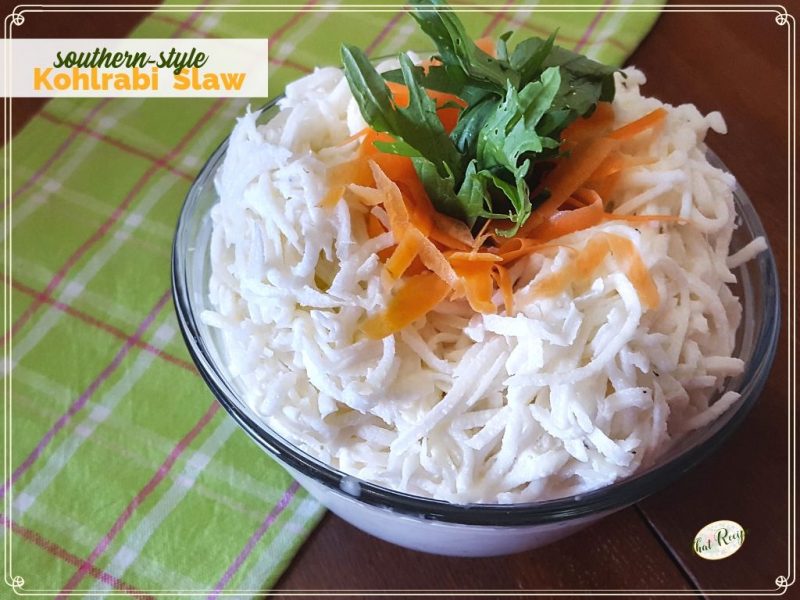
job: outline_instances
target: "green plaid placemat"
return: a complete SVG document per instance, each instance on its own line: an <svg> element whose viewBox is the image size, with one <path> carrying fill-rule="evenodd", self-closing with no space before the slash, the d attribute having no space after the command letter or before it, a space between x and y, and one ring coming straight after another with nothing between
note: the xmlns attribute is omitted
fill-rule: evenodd
<svg viewBox="0 0 800 600"><path fill-rule="evenodd" d="M4 268L12 318L2 343L12 349L10 471L0 493L11 502L3 514L7 582L16 577L17 592L150 596L181 590L211 597L231 592L246 598L272 586L320 517L323 509L254 445L220 409L191 364L176 325L170 298L169 261L173 231L183 198L205 158L227 134L246 103L237 99L52 99L12 142L12 260ZM376 57L407 48L430 48L399 4L377 11L338 12L318 9L340 5L311 1L279 12L218 12L191 6L177 12L159 11L145 18L132 37L270 37L270 86L274 93L318 64L335 64L343 34ZM513 0L503 5L505 13L484 8L460 14L474 36L497 35L507 30L544 36L559 26L559 42L607 62L621 65L654 23L658 12L551 12ZM604 9L634 3L606 0Z"/></svg>

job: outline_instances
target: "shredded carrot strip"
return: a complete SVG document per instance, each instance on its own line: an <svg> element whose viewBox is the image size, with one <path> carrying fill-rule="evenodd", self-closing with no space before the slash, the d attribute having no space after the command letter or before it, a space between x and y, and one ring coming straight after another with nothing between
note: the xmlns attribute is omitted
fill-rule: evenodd
<svg viewBox="0 0 800 600"><path fill-rule="evenodd" d="M346 188L344 185L336 185L329 183L328 186L328 190L321 202L321 206L325 208L330 208L336 205L336 204L341 198Z"/></svg>
<svg viewBox="0 0 800 600"><path fill-rule="evenodd" d="M362 329L369 338L380 339L398 331L430 311L445 298L450 290L450 286L433 273L423 273L405 279L389 301L385 311L369 318L362 324Z"/></svg>
<svg viewBox="0 0 800 600"><path fill-rule="evenodd" d="M367 232L370 238L376 237L386 232L386 230L380 220L371 212L367 214Z"/></svg>
<svg viewBox="0 0 800 600"><path fill-rule="evenodd" d="M455 127L459 117L461 110L467 106L466 102L455 95L434 90L426 89L427 95L436 102L437 108L437 115L447 133L450 133ZM386 82L392 94L395 105L401 108L407 108L410 102L410 94L408 88L403 84L392 82ZM449 103L453 103L459 106L445 106Z"/></svg>
<svg viewBox="0 0 800 600"><path fill-rule="evenodd" d="M490 314L496 312L496 307L491 299L494 289L492 274L493 263L485 261L459 261L454 264L454 268L463 282L465 294L472 309L485 314Z"/></svg>
<svg viewBox="0 0 800 600"><path fill-rule="evenodd" d="M448 248L459 250L469 250L474 243L474 239L468 227L462 222L441 213L433 211L433 227L430 233L431 240L439 243Z"/></svg>
<svg viewBox="0 0 800 600"><path fill-rule="evenodd" d="M608 137L615 140L626 140L631 138L642 132L647 130L662 122L668 113L664 108L660 107L636 120L611 132Z"/></svg>
<svg viewBox="0 0 800 600"><path fill-rule="evenodd" d="M382 203L384 201L385 197L384 193L380 190L373 187L363 186L356 184L350 184L345 187L352 192L362 203L368 206L375 206Z"/></svg>
<svg viewBox="0 0 800 600"><path fill-rule="evenodd" d="M403 201L401 192L395 183L390 179L386 175L374 161L368 161L378 189L384 194L384 207L389 218L390 228L395 236L395 241L399 241L409 224L409 214Z"/></svg>
<svg viewBox="0 0 800 600"><path fill-rule="evenodd" d="M509 263L522 256L528 255L539 250L543 247L543 243L539 240L524 238L512 238L504 242L496 249L497 254L502 258L504 264Z"/></svg>
<svg viewBox="0 0 800 600"><path fill-rule="evenodd" d="M408 108L410 101L410 94L407 86L399 83L387 81L386 84L392 95L392 99L397 107L402 108Z"/></svg>
<svg viewBox="0 0 800 600"><path fill-rule="evenodd" d="M346 188L347 184L351 183L357 172L359 159L357 158L352 161L337 165L328 169L327 176L327 184L328 190L321 202L321 206L327 208L333 207L341 198Z"/></svg>
<svg viewBox="0 0 800 600"><path fill-rule="evenodd" d="M507 316L514 316L514 304L513 291L511 279L508 269L500 265L497 264L493 265L492 275L496 282L502 294L505 308Z"/></svg>
<svg viewBox="0 0 800 600"><path fill-rule="evenodd" d="M372 145L372 153L369 157L380 166L381 170L385 173L389 179L398 182L404 182L417 177L412 161L409 157L381 152Z"/></svg>
<svg viewBox="0 0 800 600"><path fill-rule="evenodd" d="M433 206L415 172L407 179L397 181L398 185L402 192L410 214L411 220L426 236L430 236L434 227L434 219L436 212Z"/></svg>
<svg viewBox="0 0 800 600"><path fill-rule="evenodd" d="M408 88L403 84L392 82L387 82L387 86L392 94L393 100L398 107L403 108L408 107L410 100L410 96ZM466 102L457 96L444 92L429 89L425 89L428 96L437 103L437 106L441 106L450 102L457 104L463 108L467 106Z"/></svg>
<svg viewBox="0 0 800 600"><path fill-rule="evenodd" d="M494 41L491 37L485 36L478 39L474 42L477 47L487 54L493 57L496 57L496 46Z"/></svg>
<svg viewBox="0 0 800 600"><path fill-rule="evenodd" d="M659 294L651 275L644 264L632 241L628 238L612 234L607 234L608 243L613 253L625 266L626 275L636 289L642 304L647 308L651 309L657 307L660 301Z"/></svg>
<svg viewBox="0 0 800 600"><path fill-rule="evenodd" d="M643 305L647 308L654 308L658 306L659 296L656 286L633 243L630 239L615 234L602 233L592 236L575 258L558 271L538 280L532 290L535 295L553 296L561 292L571 284L585 283L593 277L596 271L610 253L614 256L619 268L623 270L636 290Z"/></svg>
<svg viewBox="0 0 800 600"><path fill-rule="evenodd" d="M461 109L454 107L444 107L437 109L437 115L446 133L451 133L456 127L461 111Z"/></svg>
<svg viewBox="0 0 800 600"><path fill-rule="evenodd" d="M533 296L550 297L555 296L566 288L570 283L574 281L577 271L574 263L569 263L560 270L536 282L532 289Z"/></svg>
<svg viewBox="0 0 800 600"><path fill-rule="evenodd" d="M395 279L399 279L410 266L419 253L424 237L420 231L411 225L405 232L388 261L386 263L386 269Z"/></svg>
<svg viewBox="0 0 800 600"><path fill-rule="evenodd" d="M616 146L618 141L606 138L599 138L577 148L570 156L562 158L555 168L545 178L541 186L550 190L550 197L534 212L521 229L521 235L526 236L539 225L551 217L559 208L590 176Z"/></svg>
<svg viewBox="0 0 800 600"><path fill-rule="evenodd" d="M426 75L427 74L431 66L437 66L442 64L440 60L435 58L431 58L427 59L423 59L420 63L420 65L423 69Z"/></svg>
<svg viewBox="0 0 800 600"><path fill-rule="evenodd" d="M358 151L358 155L366 165L366 159L371 159L380 163L384 170L390 170L390 162L395 161L405 169L405 162L410 163L410 158L382 152L375 146L375 142L392 142L396 140L389 134L369 128L363 138ZM413 168L413 164L409 166Z"/></svg>
<svg viewBox="0 0 800 600"><path fill-rule="evenodd" d="M377 217L371 212L367 214L367 232L370 238L373 238L386 232L387 231ZM385 248L379 251L378 255L381 261L386 262L392 255L396 246Z"/></svg>
<svg viewBox="0 0 800 600"><path fill-rule="evenodd" d="M322 206L328 208L332 207L341 199L348 184L365 185L372 183L370 169L366 158L372 152L378 152L371 142L377 139L392 139L384 134L376 133L371 127L358 134L364 136L356 157L351 161L337 165L329 169L327 175L327 182L328 190L321 202Z"/></svg>
<svg viewBox="0 0 800 600"><path fill-rule="evenodd" d="M375 162L381 170L400 190L404 201L408 201L407 206L411 222L425 235L432 235L434 227L434 219L436 212L417 174L412 162L408 157L379 152L373 147L374 152L370 156L371 160ZM452 242L444 236L440 236L443 243Z"/></svg>
<svg viewBox="0 0 800 600"><path fill-rule="evenodd" d="M483 245L489 237L492 237L492 234L488 232L492 224L492 220L486 220L486 221L481 228L472 245L472 250L475 251Z"/></svg>
<svg viewBox="0 0 800 600"><path fill-rule="evenodd" d="M614 113L613 106L608 102L599 102L594 112L587 118L578 119L568 126L562 133L562 140L577 144L586 140L597 137L606 133L610 128L613 123L614 117Z"/></svg>
<svg viewBox="0 0 800 600"><path fill-rule="evenodd" d="M418 255L406 271L405 275L408 277L409 276L417 275L423 273L428 273L430 272L427 268L422 261Z"/></svg>
<svg viewBox="0 0 800 600"><path fill-rule="evenodd" d="M606 201L610 198L620 178L621 174L622 173L618 172L607 177L603 180L601 182L592 184L592 188Z"/></svg>
<svg viewBox="0 0 800 600"><path fill-rule="evenodd" d="M590 188L584 188L579 188L573 195L582 201L583 205L587 206L596 202L603 204L603 200L601 196L597 192L597 191Z"/></svg>
<svg viewBox="0 0 800 600"><path fill-rule="evenodd" d="M452 287L456 286L458 279L457 275L453 268L439 249L427 238L423 238L419 254L422 263L440 278Z"/></svg>
<svg viewBox="0 0 800 600"><path fill-rule="evenodd" d="M589 177L589 181L601 180L608 176L623 170L628 166L628 162L623 154L617 151L613 151Z"/></svg>
<svg viewBox="0 0 800 600"><path fill-rule="evenodd" d="M589 239L584 247L574 258L558 271L552 273L536 282L532 289L533 294L548 297L554 296L562 291L572 283L579 283L590 277L609 253L610 249L601 233Z"/></svg>
<svg viewBox="0 0 800 600"><path fill-rule="evenodd" d="M587 204L581 201L576 195L571 195L562 205L562 207L573 208L581 208L587 206Z"/></svg>
<svg viewBox="0 0 800 600"><path fill-rule="evenodd" d="M546 221L531 231L531 235L537 240L548 241L561 237L568 234L595 226L603 221L604 213L602 201L598 198L588 205L577 209L557 212Z"/></svg>
<svg viewBox="0 0 800 600"><path fill-rule="evenodd" d="M335 146L340 147L352 142L366 135L371 129L370 127L366 127L349 136L342 141Z"/></svg>
<svg viewBox="0 0 800 600"><path fill-rule="evenodd" d="M487 252L451 252L446 255L451 264L457 262L502 262L503 258L495 254Z"/></svg>
<svg viewBox="0 0 800 600"><path fill-rule="evenodd" d="M604 261L610 251L610 247L607 241L607 234L601 233L590 238L584 247L575 258L574 262L577 272L575 276L577 281L584 281L591 279L597 269Z"/></svg>

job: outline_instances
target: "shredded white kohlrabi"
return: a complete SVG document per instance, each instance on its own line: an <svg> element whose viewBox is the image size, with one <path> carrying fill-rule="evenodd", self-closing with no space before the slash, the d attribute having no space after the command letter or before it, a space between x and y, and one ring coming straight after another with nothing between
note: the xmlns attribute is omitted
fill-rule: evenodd
<svg viewBox="0 0 800 600"><path fill-rule="evenodd" d="M371 239L366 230L366 206L341 200L332 209L319 206L326 191L326 169L353 157L357 143L341 143L365 126L340 70L320 69L289 86L278 115L262 126L249 111L237 121L217 183L220 201L213 209L211 300L214 310L203 313L206 323L220 329L230 369L250 405L270 428L308 453L353 476L408 493L456 502L527 502L585 492L614 482L653 462L683 433L709 424L739 398L730 391L710 404L725 377L742 372L742 361L732 356L742 305L728 288L736 279L730 270L763 249L763 239L729 257L729 245L734 227L733 177L707 163L703 141L708 128L723 133L726 125L718 112L703 117L693 105L673 107L639 94L645 76L631 68L616 82L615 119L622 125L662 105L669 111L662 134L626 141L623 151L655 159L625 172L613 197L615 213L680 215L688 224L609 222L561 239L558 243L579 249L599 230L630 238L654 279L661 301L657 309L646 310L626 274L610 267L576 296L572 289L544 299L531 293L533 282L561 268L569 258L568 250L519 260L510 268L517 314L476 314L465 301L447 301L397 334L378 341L365 338L359 327L365 318L386 306L389 288L377 252L394 244L391 232Z"/></svg>

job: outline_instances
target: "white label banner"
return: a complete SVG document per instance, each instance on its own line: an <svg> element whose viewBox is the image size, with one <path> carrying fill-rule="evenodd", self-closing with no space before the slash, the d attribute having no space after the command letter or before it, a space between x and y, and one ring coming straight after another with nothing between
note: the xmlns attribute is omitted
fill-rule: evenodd
<svg viewBox="0 0 800 600"><path fill-rule="evenodd" d="M1 68L4 96L14 97L268 97L268 39L218 39L6 39L0 47Z"/></svg>

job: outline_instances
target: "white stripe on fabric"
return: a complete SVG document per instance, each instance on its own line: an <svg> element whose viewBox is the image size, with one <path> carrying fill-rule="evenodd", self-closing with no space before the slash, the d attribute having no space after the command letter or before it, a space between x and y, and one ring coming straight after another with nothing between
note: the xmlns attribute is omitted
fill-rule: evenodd
<svg viewBox="0 0 800 600"><path fill-rule="evenodd" d="M394 28L388 40L384 41L385 54L389 55L393 55L401 51L406 49L406 41L416 32L416 25L412 23L404 23L399 26Z"/></svg>
<svg viewBox="0 0 800 600"><path fill-rule="evenodd" d="M29 483L21 490L15 493L14 506L14 518L20 518L33 505L33 501L20 503L19 497L36 499L52 482L55 477L61 472L84 442L102 422L106 420L116 406L120 403L146 371L155 358L152 353L140 352L132 367L125 371L123 376L101 399L103 411L98 411L99 405L90 414L83 410L84 420L76 425L76 435L68 435L57 447L49 449L49 455L44 465L38 468ZM77 431L83 428L83 432Z"/></svg>
<svg viewBox="0 0 800 600"><path fill-rule="evenodd" d="M125 539L123 544L104 569L119 579L123 578L128 569L138 557L154 532L186 496L197 478L236 429L236 425L230 418L223 418L202 445L186 462L183 470L167 491L162 494L158 501L148 513L140 519L137 526ZM97 580L89 595L110 591L112 587ZM171 587L165 583L165 588ZM103 593L102 598L107 597Z"/></svg>
<svg viewBox="0 0 800 600"><path fill-rule="evenodd" d="M115 422L113 416L93 433L91 444L133 465L151 470L159 467L136 451L134 446L124 443L124 439L135 439L140 443L144 442L156 453L168 453L174 448L174 441L155 434L149 430L142 428L136 429L128 422ZM205 484L194 482L194 493L212 502L223 504L246 519L258 520L263 518L263 509L256 510L232 499L228 494L218 492ZM213 461L206 473L207 477L230 487L237 492L247 494L253 492L241 483L240 475L234 470L234 475L226 476L217 473ZM27 404L26 408L38 417L53 419L60 415L61 411L48 409L28 398L21 397ZM86 407L94 406L90 401ZM183 479L181 484L190 483ZM264 495L258 497L260 501Z"/></svg>
<svg viewBox="0 0 800 600"><path fill-rule="evenodd" d="M215 482L231 487L235 490L260 502L275 491L261 480L237 469L231 465L212 461L207 468L206 476ZM104 423L103 436L108 428L120 434L115 439L128 437L142 441L160 453L169 453L174 446L175 440L159 435L151 430L131 422L113 418L114 414ZM13 373L19 380L37 391L56 397L64 394L64 388L44 375L28 369L20 365ZM264 515L241 505L230 505L236 510L259 519ZM226 501L225 498L209 489L206 494L209 499ZM121 456L127 456L120 446L108 443L107 447L115 451ZM50 418L60 416L61 412L51 411ZM87 409L96 406L91 399L86 405ZM155 468L155 466L148 463L140 462L145 466ZM109 436L113 441L114 437L109 431ZM265 455L264 460L270 460Z"/></svg>
<svg viewBox="0 0 800 600"><path fill-rule="evenodd" d="M278 42L274 54L274 58L280 61L286 58L296 51L301 54L303 49L298 47L298 44L303 41L315 31L329 15L325 12L314 12L308 13L302 24L292 29L291 33ZM325 6L331 8L338 6L340 2L332 2Z"/></svg>
<svg viewBox="0 0 800 600"><path fill-rule="evenodd" d="M188 154L183 156L180 160L181 166L190 169L197 169L203 164L203 160L197 156Z"/></svg>
<svg viewBox="0 0 800 600"><path fill-rule="evenodd" d="M603 54L610 49L610 45L607 40L613 39L621 24L628 14L622 10L616 10L607 17L605 24L597 33L594 41L590 41L586 46L584 54L588 57L594 60L599 60ZM620 0L619 6L625 7L632 4L634 0Z"/></svg>
<svg viewBox="0 0 800 600"><path fill-rule="evenodd" d="M103 533L92 529L92 523L85 523L77 521L66 513L59 512L55 506L50 510L46 511L36 519L27 518L25 525L30 528L39 531L46 529L52 532L47 539L67 539L72 541L71 548L73 552L86 557ZM187 576L167 570L162 564L144 556L140 556L138 562L141 572L154 581L171 581L175 589L201 589L209 584L205 582L199 582Z"/></svg>
<svg viewBox="0 0 800 600"><path fill-rule="evenodd" d="M297 544L298 535L302 533L305 528L304 524L320 515L325 509L314 499L307 495L304 499L298 504L288 521L277 530L274 537L267 547L258 552L259 559L244 575L241 583L237 587L242 590L257 590L263 588L267 575L273 573L279 562L283 560L293 545Z"/></svg>
<svg viewBox="0 0 800 600"><path fill-rule="evenodd" d="M52 181L66 181L77 169L85 164L87 156L101 143L100 139L90 135L79 133L80 143L72 143L66 162L60 163L60 167L47 177ZM17 228L49 200L52 195L59 190L51 183L38 189L36 184L33 190L26 192L27 196L20 204L12 207L11 214L12 228ZM136 101L119 106L112 102L105 108L106 112L111 109L120 111L118 117L123 118L142 104L143 98ZM102 134L105 130L102 123L98 123L96 131ZM5 239L6 233L4 228L0 239Z"/></svg>
<svg viewBox="0 0 800 600"><path fill-rule="evenodd" d="M123 220L116 235L105 236L101 244L91 252L91 257L80 272L65 283L64 289L55 299L68 305L77 297L93 278L124 244L135 230ZM48 309L20 341L19 336L13 340L11 369L47 335L64 314L60 311ZM149 190L136 208L132 212L145 216L153 207L176 182L174 177L162 175Z"/></svg>
<svg viewBox="0 0 800 600"><path fill-rule="evenodd" d="M84 288L80 293L80 297L85 306L75 308L85 313L91 311L91 315L100 314L100 320L111 326L122 327L128 326L132 331L138 326L142 319L142 315L134 310L123 306L116 302L111 301L105 295ZM54 274L38 265L27 260L15 258L15 270L24 271L29 280L28 287L34 288L37 292L44 288L52 278ZM115 324L104 320L101 315L105 315L122 322Z"/></svg>

